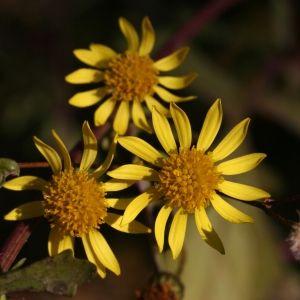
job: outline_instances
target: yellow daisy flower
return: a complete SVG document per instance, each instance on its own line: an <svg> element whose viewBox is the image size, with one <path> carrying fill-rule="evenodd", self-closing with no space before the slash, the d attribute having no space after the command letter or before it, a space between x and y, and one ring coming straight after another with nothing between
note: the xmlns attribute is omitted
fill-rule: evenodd
<svg viewBox="0 0 300 300"><path fill-rule="evenodd" d="M81 84L102 82L104 86L91 90L75 94L69 101L70 104L79 107L86 107L96 104L104 98L108 98L96 111L94 117L95 125L98 126L105 124L117 104L119 105L113 124L114 130L123 136L127 131L130 114L129 102L132 102L132 118L134 123L137 127L152 134L152 130L147 121L142 106L142 102L146 102L147 107L151 111L154 104L164 115L169 116L169 110L160 104L153 96L155 92L162 99L167 102L178 102L190 100L196 98L195 96L181 97L174 95L161 86L171 89L181 89L189 85L196 77L196 73L192 73L181 77L159 76L159 72L164 72L172 70L176 68L183 62L189 49L185 47L178 50L166 57L154 62L149 55L154 45L155 39L155 33L149 18L145 17L142 23L142 40L140 44L137 33L133 26L124 18L119 18L119 25L122 32L128 43L128 49L123 53L117 53L107 46L100 44L91 44L89 50L85 49L77 49L73 52L77 58L83 62L93 67L104 70L84 68L78 70L66 76L66 81L73 84Z"/></svg>
<svg viewBox="0 0 300 300"><path fill-rule="evenodd" d="M188 213L193 213L199 233L205 242L223 254L225 253L223 245L219 237L213 228L206 214L206 208L211 204L220 215L227 220L234 223L255 222L251 217L239 211L225 201L215 191L219 191L233 198L246 201L269 197L269 193L254 187L233 182L224 179L223 175L233 175L247 172L256 167L267 155L260 153L254 153L216 164L232 153L244 140L250 120L247 118L234 127L213 151L207 151L218 132L222 121L222 108L220 99L218 99L209 110L206 117L196 146L191 146L192 140L192 133L189 120L185 113L176 104L171 103L171 113L179 139L179 150L176 144L168 121L157 109L153 109L153 124L155 132L162 146L168 155L167 158L146 142L136 137L131 136L118 138L118 142L125 148L146 161L154 165L155 169L144 166L125 165L106 174L114 178L130 180L147 180L156 182L154 186L150 187L147 191L135 198L126 208L121 225L125 225L132 221L142 209L151 203L163 197L166 202L158 214L155 224L155 234L160 253L163 249L164 243L164 234L167 220L172 211L176 211L170 230L168 239L174 260L178 257L183 245L188 217Z"/></svg>
<svg viewBox="0 0 300 300"><path fill-rule="evenodd" d="M94 162L97 155L97 141L87 122L84 123L82 128L84 144L84 150L79 169L75 171L72 166L69 154L65 146L55 131L51 131L63 158L64 170L58 152L34 136L35 145L51 166L53 173L52 180L48 182L41 178L33 176L22 176L5 183L4 188L17 191L28 190L37 190L42 191L44 200L30 202L19 206L5 216L5 220L21 220L43 216L49 220L51 228L48 241L48 251L51 256L68 249L74 250L74 237L81 237L88 260L96 265L98 273L103 279L106 275L106 267L118 275L120 274L120 266L111 249L103 236L98 230L101 224L105 223L120 231L130 233L148 233L152 231L135 220L126 226L120 226L122 216L107 212L107 208L125 209L132 199L106 199L106 192L122 190L135 182L126 179L122 181L113 179L105 183L96 181L109 167L113 158L117 141L117 135L111 146L107 157L101 166L91 174L87 172Z"/></svg>

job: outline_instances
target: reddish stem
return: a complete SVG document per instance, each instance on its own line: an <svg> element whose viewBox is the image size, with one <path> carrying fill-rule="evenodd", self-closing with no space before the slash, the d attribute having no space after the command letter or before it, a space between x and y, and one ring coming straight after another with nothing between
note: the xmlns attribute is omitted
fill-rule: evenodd
<svg viewBox="0 0 300 300"><path fill-rule="evenodd" d="M33 162L31 163L18 163L18 166L21 168L46 168L50 166L48 162Z"/></svg>

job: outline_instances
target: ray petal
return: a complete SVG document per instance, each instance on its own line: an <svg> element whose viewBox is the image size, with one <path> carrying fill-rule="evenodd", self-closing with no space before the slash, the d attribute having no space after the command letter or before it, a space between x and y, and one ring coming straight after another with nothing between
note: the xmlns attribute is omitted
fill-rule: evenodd
<svg viewBox="0 0 300 300"><path fill-rule="evenodd" d="M16 191L29 190L38 190L42 191L46 189L47 182L41 178L34 176L21 176L8 181L3 184L3 188L4 187L8 189Z"/></svg>
<svg viewBox="0 0 300 300"><path fill-rule="evenodd" d="M130 198L107 198L106 200L111 208L113 208L119 210L125 210L130 203L136 198L134 197Z"/></svg>
<svg viewBox="0 0 300 300"><path fill-rule="evenodd" d="M202 150L206 151L210 146L214 140L219 130L222 120L223 112L222 110L221 99L217 99L211 107L208 112L205 119L198 139L197 146L197 150Z"/></svg>
<svg viewBox="0 0 300 300"><path fill-rule="evenodd" d="M139 41L137 33L135 29L129 21L124 18L119 18L119 25L122 32L127 41L128 45L128 51L131 52L136 52L138 49Z"/></svg>
<svg viewBox="0 0 300 300"><path fill-rule="evenodd" d="M161 103L151 96L147 95L145 97L145 101L148 108L151 113L153 113L153 106L155 106L162 114L168 118L172 116L171 115L169 109L165 108Z"/></svg>
<svg viewBox="0 0 300 300"><path fill-rule="evenodd" d="M102 69L103 68L107 68L110 60L107 56L102 53L94 51L91 51L87 49L77 49L73 51L74 55L81 61L85 63L90 66Z"/></svg>
<svg viewBox="0 0 300 300"><path fill-rule="evenodd" d="M168 239L172 253L174 261L177 258L181 251L183 246L185 235L187 223L188 215L187 213L184 213L182 208L180 208L176 213L172 222L169 234L169 238Z"/></svg>
<svg viewBox="0 0 300 300"><path fill-rule="evenodd" d="M46 144L36 137L34 136L33 138L35 145L40 152L48 162L49 163L54 175L58 175L61 171L62 169L62 165L61 160L59 156L55 150Z"/></svg>
<svg viewBox="0 0 300 300"><path fill-rule="evenodd" d="M89 47L92 52L100 53L98 54L108 59L112 59L116 57L117 55L117 54L114 50L107 46L102 44L92 43Z"/></svg>
<svg viewBox="0 0 300 300"><path fill-rule="evenodd" d="M54 138L55 142L59 149L63 157L64 169L69 170L70 170L72 165L71 162L70 156L68 151L66 147L60 138L55 131L56 130L52 130L52 134Z"/></svg>
<svg viewBox="0 0 300 300"><path fill-rule="evenodd" d="M65 79L68 83L75 84L79 84L96 83L100 82L104 80L104 74L102 71L93 69L85 68L81 68L71 73L65 77Z"/></svg>
<svg viewBox="0 0 300 300"><path fill-rule="evenodd" d="M101 104L95 112L94 116L94 120L95 126L99 126L104 125L109 117L113 111L116 104L116 100L112 97L108 99L103 103Z"/></svg>
<svg viewBox="0 0 300 300"><path fill-rule="evenodd" d="M194 73L190 73L184 76L179 77L165 76L158 76L159 84L160 84L167 88L175 90L184 88L191 84L198 75L196 74L198 73L192 72Z"/></svg>
<svg viewBox="0 0 300 300"><path fill-rule="evenodd" d="M195 211L195 219L197 228L203 240L209 245L218 251L222 254L225 254L224 246L217 233L216 233L209 220L204 207L199 208L201 209L196 208Z"/></svg>
<svg viewBox="0 0 300 300"><path fill-rule="evenodd" d="M91 106L99 102L107 95L107 91L105 87L100 87L102 88L99 88L83 92L77 93L71 98L69 100L69 104L79 108Z"/></svg>
<svg viewBox="0 0 300 300"><path fill-rule="evenodd" d="M120 105L118 109L113 123L113 127L114 131L119 133L121 135L125 135L126 132L128 128L128 124L130 115L129 106L129 102L127 101L121 101Z"/></svg>
<svg viewBox="0 0 300 300"><path fill-rule="evenodd" d="M172 102L176 102L176 103L188 101L193 99L197 98L196 96L192 96L182 97L175 95L171 93L162 87L157 85L153 87L154 91L158 94L158 96L166 102L170 103Z"/></svg>
<svg viewBox="0 0 300 300"><path fill-rule="evenodd" d="M133 101L132 110L132 116L133 122L135 125L137 127L149 133L150 135L153 131L152 129L149 125L147 120L142 106L140 101Z"/></svg>
<svg viewBox="0 0 300 300"><path fill-rule="evenodd" d="M155 39L155 32L150 21L148 17L144 17L143 21L142 22L142 39L139 50L139 55L142 56L149 55L152 50L154 45Z"/></svg>
<svg viewBox="0 0 300 300"><path fill-rule="evenodd" d="M213 157L215 161L217 161L223 159L229 155L238 148L243 141L246 136L250 120L251 119L247 118L234 127L225 137L213 151Z"/></svg>
<svg viewBox="0 0 300 300"><path fill-rule="evenodd" d="M106 182L105 183L105 190L109 192L110 191L119 191L127 188L133 185L136 181L137 180L128 180L116 179L112 179Z"/></svg>
<svg viewBox="0 0 300 300"><path fill-rule="evenodd" d="M225 219L230 222L235 223L254 223L254 222L253 218L243 213L232 206L220 197L219 195L215 194L213 198L212 197L211 202L215 210Z"/></svg>
<svg viewBox="0 0 300 300"><path fill-rule="evenodd" d="M67 249L71 249L74 254L74 237L63 235L60 233L56 227L55 227L51 229L48 240L48 251L50 256L56 255L57 254Z"/></svg>
<svg viewBox="0 0 300 300"><path fill-rule="evenodd" d="M6 215L4 217L5 220L11 220L13 221L18 220L22 220L34 218L43 216L44 214L44 208L42 204L42 201L33 201L21 205L17 207L10 212Z"/></svg>

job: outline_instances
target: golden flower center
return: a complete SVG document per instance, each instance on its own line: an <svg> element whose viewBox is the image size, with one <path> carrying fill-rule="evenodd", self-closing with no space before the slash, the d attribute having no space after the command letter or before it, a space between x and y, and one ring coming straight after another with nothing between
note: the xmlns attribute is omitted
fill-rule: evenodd
<svg viewBox="0 0 300 300"><path fill-rule="evenodd" d="M102 182L98 182L85 171L84 170L76 171L72 168L69 170L62 171L58 176L53 176L51 181L47 187L47 191L43 192L44 199L43 204L45 208L45 212L44 217L49 219L51 228L56 227L64 235L68 235L81 237L83 233L87 233L94 228L99 228L100 224L104 223L103 219L107 214L107 209L109 206L105 198L105 190Z"/></svg>
<svg viewBox="0 0 300 300"><path fill-rule="evenodd" d="M211 197L215 194L215 190L218 189L218 185L224 181L224 180L217 168L214 164L213 155L210 151L206 155L204 151L198 151L193 147L191 150L187 149L181 150L179 154L171 154L169 158L165 159L162 169L159 173L160 181L159 188L165 192L165 199L172 208L177 207L183 208L184 212L191 213L195 211L195 208L206 207L210 204Z"/></svg>
<svg viewBox="0 0 300 300"><path fill-rule="evenodd" d="M112 94L117 100L122 101L122 100L129 101L135 100L136 101L143 101L146 95L153 95L154 93L153 86L158 85L158 80L157 76L159 72L153 65L153 60L148 55L140 57L138 52L132 53L127 51L123 54L118 54L116 58L112 59L109 63L109 68L104 73L105 85L107 86L108 92Z"/></svg>

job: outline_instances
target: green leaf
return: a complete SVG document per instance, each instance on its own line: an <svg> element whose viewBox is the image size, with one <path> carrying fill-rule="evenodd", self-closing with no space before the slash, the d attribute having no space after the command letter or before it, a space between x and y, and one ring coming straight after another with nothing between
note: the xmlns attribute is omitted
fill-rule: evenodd
<svg viewBox="0 0 300 300"><path fill-rule="evenodd" d="M19 176L20 174L20 169L17 163L13 160L6 158L0 158L0 188L1 188L6 179L6 177L10 175Z"/></svg>
<svg viewBox="0 0 300 300"><path fill-rule="evenodd" d="M96 266L86 260L74 258L72 250L68 249L54 256L42 260L23 268L7 272L0 276L0 295L15 292L25 291L38 292L47 292L59 295L68 296L73 296L76 294L77 286L94 278L97 274Z"/></svg>

